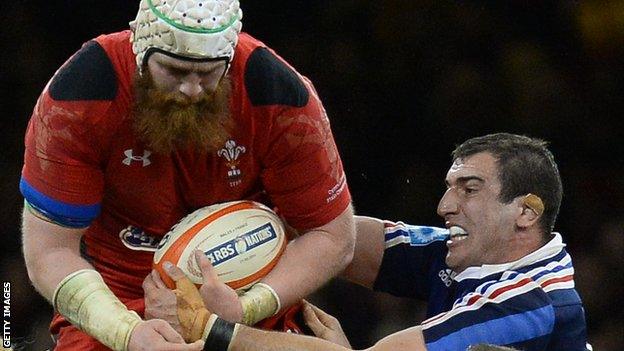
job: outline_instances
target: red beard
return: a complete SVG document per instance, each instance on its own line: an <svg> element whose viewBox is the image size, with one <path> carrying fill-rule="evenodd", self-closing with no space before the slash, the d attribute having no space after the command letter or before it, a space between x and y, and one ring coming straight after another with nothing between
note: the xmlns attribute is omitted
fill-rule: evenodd
<svg viewBox="0 0 624 351"><path fill-rule="evenodd" d="M229 107L229 100L231 92L231 83L228 77L224 77L214 93L205 95L192 102L181 99L178 95L161 91L154 84L151 76L147 70L141 75L136 74L135 79L135 104L133 110L134 128L143 142L154 152L166 154L176 150L192 148L198 151L212 152L222 147L229 137L229 131L233 124Z"/></svg>

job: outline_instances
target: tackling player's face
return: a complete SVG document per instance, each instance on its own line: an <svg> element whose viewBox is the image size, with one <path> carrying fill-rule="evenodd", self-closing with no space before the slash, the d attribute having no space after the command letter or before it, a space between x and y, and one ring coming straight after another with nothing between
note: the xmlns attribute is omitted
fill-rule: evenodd
<svg viewBox="0 0 624 351"><path fill-rule="evenodd" d="M507 257L507 245L509 236L513 234L515 226L515 212L517 208L513 203L505 204L501 203L498 198L501 188L495 156L487 152L481 152L465 158L456 160L449 170L446 177L447 189L438 206L438 214L445 218L445 225L450 229L451 237L447 242L448 252L446 259L447 265L458 273L471 266L479 266L483 264L495 264L508 262Z"/></svg>
<svg viewBox="0 0 624 351"><path fill-rule="evenodd" d="M226 66L225 61L196 62L173 58L160 53L155 53L149 57L147 65L142 76L135 76L135 90L134 123L135 128L148 147L157 152L167 153L177 148L189 146L201 150L210 151L223 146L228 136L227 128L231 125L229 102L231 87L229 79L223 76Z"/></svg>

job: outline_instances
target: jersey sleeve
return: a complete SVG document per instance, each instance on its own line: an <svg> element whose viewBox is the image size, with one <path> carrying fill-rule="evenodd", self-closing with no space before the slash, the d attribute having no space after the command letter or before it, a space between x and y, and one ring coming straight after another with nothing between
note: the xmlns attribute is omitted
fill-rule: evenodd
<svg viewBox="0 0 624 351"><path fill-rule="evenodd" d="M438 315L422 322L422 329L428 351L445 350L465 350L471 345L488 344L509 346L529 351L546 349L555 323L555 314L551 299L535 282L528 277L517 273L507 273L507 279L485 283L481 285L474 291L457 300L450 311Z"/></svg>
<svg viewBox="0 0 624 351"><path fill-rule="evenodd" d="M431 274L438 273L434 268L437 258L444 257L440 252L448 236L448 229L424 226L408 225L401 222L385 222L385 249L384 254L378 275L374 284L374 290L385 292L397 296L415 298L424 300L428 298L431 281Z"/></svg>
<svg viewBox="0 0 624 351"><path fill-rule="evenodd" d="M325 111L311 84L308 82L308 100L304 107L289 106L281 108L275 120L270 137L270 144L262 177L264 186L272 201L278 208L290 225L299 230L309 229L327 224L346 209L351 200L342 163L330 128L330 124Z"/></svg>
<svg viewBox="0 0 624 351"><path fill-rule="evenodd" d="M40 97L29 122L25 138L25 148L24 165L20 182L20 190L29 205L56 223L64 226L78 228L87 227L99 213L103 191L104 177L99 165L101 162L95 124L99 118L105 114L115 96L114 73L103 49L94 40L86 44L59 69Z"/></svg>

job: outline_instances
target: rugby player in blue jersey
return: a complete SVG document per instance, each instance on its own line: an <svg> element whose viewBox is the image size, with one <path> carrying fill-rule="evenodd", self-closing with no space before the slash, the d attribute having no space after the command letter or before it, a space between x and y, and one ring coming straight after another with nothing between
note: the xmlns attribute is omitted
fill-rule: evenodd
<svg viewBox="0 0 624 351"><path fill-rule="evenodd" d="M557 166L544 141L511 134L500 133L469 139L453 151L453 163L446 176L447 189L438 206L438 213L444 220L446 228L439 228L392 223L368 217L357 217L358 235L354 260L344 273L345 277L364 286L395 295L422 299L428 302L427 319L419 325L390 335L376 343L370 350L465 350L476 344L504 345L524 350L588 350L583 305L574 287L572 261L560 234L553 231L562 196L562 186ZM351 349L337 321L309 303L304 309L308 325L322 339L263 331L227 322L212 314L203 328L206 350L338 350ZM170 274L181 283L177 306L189 306L195 292L183 287L184 275L174 270ZM205 284L217 286L222 283L217 281L208 260L202 259L200 263L205 274ZM190 322L180 321L189 328L198 328Z"/></svg>

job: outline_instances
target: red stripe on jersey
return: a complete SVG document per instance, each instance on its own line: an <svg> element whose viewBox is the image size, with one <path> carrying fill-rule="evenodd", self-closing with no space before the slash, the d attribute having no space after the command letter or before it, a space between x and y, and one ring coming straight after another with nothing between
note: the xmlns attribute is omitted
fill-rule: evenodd
<svg viewBox="0 0 624 351"><path fill-rule="evenodd" d="M561 282L572 281L573 279L573 275L562 276L564 277L553 278L545 281L541 284L542 288L552 284Z"/></svg>
<svg viewBox="0 0 624 351"><path fill-rule="evenodd" d="M516 283L508 286L502 287L496 290L489 295L489 298L493 299L505 292L525 285L533 281L529 278L524 278Z"/></svg>
<svg viewBox="0 0 624 351"><path fill-rule="evenodd" d="M476 295L472 297L468 300L467 305L468 306L472 305L474 303L479 299L484 296L480 295Z"/></svg>
<svg viewBox="0 0 624 351"><path fill-rule="evenodd" d="M529 278L524 278L514 284L502 287L495 290L490 294L489 293L488 298L493 299L505 292L506 292L513 289L518 288L531 282L533 281ZM465 306L469 306L473 304L480 299L484 295L477 295L470 298Z"/></svg>
<svg viewBox="0 0 624 351"><path fill-rule="evenodd" d="M383 220L384 229L392 228L393 227L397 227L398 225L398 223L386 220Z"/></svg>

